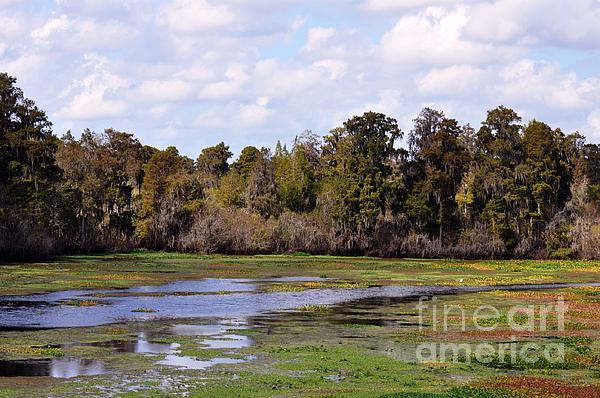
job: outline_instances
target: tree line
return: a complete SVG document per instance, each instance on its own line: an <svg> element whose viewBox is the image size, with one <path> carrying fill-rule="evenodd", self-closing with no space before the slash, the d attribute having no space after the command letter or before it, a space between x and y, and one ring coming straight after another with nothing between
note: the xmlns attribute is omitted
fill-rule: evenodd
<svg viewBox="0 0 600 398"><path fill-rule="evenodd" d="M68 132L58 139L47 116L16 85L16 79L0 73L0 260L27 259L72 252L122 251L138 248L204 253L232 253L237 254L301 252L352 255L482 258L600 258L600 146L587 143L579 133L567 134L535 119L525 124L514 110L501 106L489 111L478 129L458 122L436 109L424 108L405 134L394 119L373 111L353 117L321 138L307 130L296 137L290 147L277 143L274 149L246 146L236 160L225 142L201 150L196 160L180 154L174 146L161 150L143 144L130 133L108 129L100 134L86 129L78 139ZM398 139L405 139L406 148L398 147Z"/></svg>

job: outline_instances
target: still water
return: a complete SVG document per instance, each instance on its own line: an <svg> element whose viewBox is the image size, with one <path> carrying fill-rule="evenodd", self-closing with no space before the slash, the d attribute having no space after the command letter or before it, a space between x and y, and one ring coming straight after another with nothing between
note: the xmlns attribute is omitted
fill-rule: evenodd
<svg viewBox="0 0 600 398"><path fill-rule="evenodd" d="M401 325L407 320L391 319L377 315L368 309L389 306L401 301L415 300L422 296L457 294L501 289L508 290L547 289L580 286L582 284L496 286L492 287L404 286L389 286L355 289L314 289L292 292L264 292L261 287L272 282L296 282L317 281L322 279L297 277L269 279L207 279L196 281L181 281L158 286L143 286L117 290L67 291L17 297L0 297L0 329L7 331L99 326L126 321L162 320L168 323L168 329L158 334L156 330L141 331L135 339L102 341L81 344L111 349L115 352L155 356L157 365L187 370L202 370L218 364L234 364L252 360L250 356L220 355L214 358L196 358L182 355L179 344L155 341L163 335L195 336L199 349L216 349L225 354L235 354L235 351L253 345L252 339L242 334L236 334L236 330L258 326L250 320L278 312L287 312L291 317L304 315L290 310L307 305L333 305L334 311L327 315L331 324L348 322L375 325ZM42 377L65 378L98 375L110 372L101 361L66 357L62 358L31 360L0 360L0 377ZM66 305L65 301L91 299L99 301L100 305L85 307ZM199 324L178 322L182 318L197 320ZM152 309L151 313L136 312L140 308ZM589 282L586 286L600 286Z"/></svg>
<svg viewBox="0 0 600 398"><path fill-rule="evenodd" d="M153 319L200 318L212 317L227 318L246 318L268 312L292 309L307 305L335 305L352 301L381 298L401 298L474 292L496 289L525 290L535 288L528 285L516 285L504 287L389 286L355 289L311 289L298 292L260 292L259 287L264 284L275 282L313 281L321 278L278 278L274 279L206 279L199 281L184 281L155 286L144 286L118 290L76 291L66 291L17 297L0 297L0 329L7 330L96 326L126 321L141 321ZM87 307L64 305L64 301L97 299L102 305ZM558 285L535 285L536 289L580 286L576 284ZM135 311L140 308L151 309L150 313Z"/></svg>

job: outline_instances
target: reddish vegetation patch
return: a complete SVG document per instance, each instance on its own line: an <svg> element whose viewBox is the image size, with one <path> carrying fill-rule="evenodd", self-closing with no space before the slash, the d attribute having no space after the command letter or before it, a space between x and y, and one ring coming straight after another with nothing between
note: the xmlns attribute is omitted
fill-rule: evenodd
<svg viewBox="0 0 600 398"><path fill-rule="evenodd" d="M562 297L566 300L571 300L581 297L573 293L562 292L558 295L557 292L530 291L529 291L499 291L495 292L498 296L507 297L516 299L533 300L538 300L547 301L551 304L556 302L559 297Z"/></svg>
<svg viewBox="0 0 600 398"><path fill-rule="evenodd" d="M567 316L575 318L584 319L596 320L600 319L600 305L596 304L586 303L577 303L569 302Z"/></svg>
<svg viewBox="0 0 600 398"><path fill-rule="evenodd" d="M507 376L483 384L483 387L490 388L500 388L518 391L525 391L529 397L539 397L584 398L600 397L600 385L576 385L563 381L549 378L531 377L515 377Z"/></svg>
<svg viewBox="0 0 600 398"><path fill-rule="evenodd" d="M583 367L590 367L594 366L595 367L599 365L600 363L600 357L596 355L587 356L581 355L578 355L574 356L574 361L581 365ZM600 395L596 395L599 396L600 398Z"/></svg>
<svg viewBox="0 0 600 398"><path fill-rule="evenodd" d="M457 333L453 333L456 337L465 338L473 338L478 339L482 338L504 340L509 338L514 337L518 339L533 338L537 338L544 337L546 333L532 332L521 332L508 329L509 330L494 330L490 331L476 330L470 330L462 332Z"/></svg>
<svg viewBox="0 0 600 398"><path fill-rule="evenodd" d="M513 337L518 341L534 338L572 337L587 337L596 338L597 334L593 331L589 330L553 330L546 332L539 331L531 332L525 331L521 332L508 329L497 329L499 330L485 331L481 330L451 331L440 333L431 332L427 333L424 331L420 332L421 335L426 335L430 337L435 337L449 341L482 340L480 339L502 341L509 340Z"/></svg>

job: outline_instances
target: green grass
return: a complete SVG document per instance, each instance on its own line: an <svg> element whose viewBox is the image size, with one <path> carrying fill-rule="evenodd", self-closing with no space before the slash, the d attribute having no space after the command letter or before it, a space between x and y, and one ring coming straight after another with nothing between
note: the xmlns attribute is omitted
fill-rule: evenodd
<svg viewBox="0 0 600 398"><path fill-rule="evenodd" d="M50 262L22 264L0 264L0 294L24 294L73 289L102 289L121 288L140 285L156 285L176 280L197 279L206 277L261 278L277 276L325 276L344 280L346 284L331 287L349 288L382 284L423 285L445 284L450 285L488 285L512 283L549 283L599 280L600 262L596 261L573 260L527 261L521 260L495 261L428 260L412 259L383 259L362 257L312 256L294 254L286 255L229 256L135 251L128 254L60 257ZM284 291L307 289L301 284L275 284L272 288Z"/></svg>
<svg viewBox="0 0 600 398"><path fill-rule="evenodd" d="M101 304L101 302L96 300L68 300L70 301L64 301L60 303L63 305L80 307L83 307L96 306Z"/></svg>
<svg viewBox="0 0 600 398"><path fill-rule="evenodd" d="M143 313L154 313L159 312L159 311L155 309L147 308L139 307L141 308L137 308L133 310L132 311L132 312Z"/></svg>
<svg viewBox="0 0 600 398"><path fill-rule="evenodd" d="M499 390L491 391L486 389L482 389L469 387L462 387L460 388L455 388L447 392L431 394L429 393L399 393L379 396L378 398L527 398L529 395L512 391L504 390Z"/></svg>
<svg viewBox="0 0 600 398"><path fill-rule="evenodd" d="M461 305L469 316L480 305L493 305L499 308L501 317L479 323L499 326L495 332L477 332L471 324L466 332L461 332L458 320L451 320L449 332L429 327L421 332L415 324L417 311L411 302L376 307L352 308L342 311L334 306L306 305L294 312L258 317L259 327L233 332L251 336L256 344L247 348L232 350L205 349L200 343L203 337L169 335L166 331L173 322L157 320L86 328L16 332L0 332L0 359L49 358L63 355L102 361L110 371L108 375L87 377L76 380L0 380L0 397L36 397L49 396L82 397L98 395L98 388L128 383L144 386L145 390L121 392L120 397L176 397L162 382L175 380L190 397L341 397L364 398L506 398L545 397L517 388L507 389L485 384L503 378L526 377L543 378L586 386L600 384L600 326L599 289L575 288L528 294L498 291L440 297L439 305ZM334 280L311 282L275 282L263 284L263 291L298 291L323 288L363 288L376 285L484 285L488 284L599 281L600 262L572 260L532 261L478 261L362 258L326 256L309 256L304 253L267 256L200 256L188 254L136 251L129 254L63 257L46 263L0 265L0 294L23 294L72 289L107 289L206 278L267 278L279 276L329 277ZM506 313L511 306L537 304L563 294L572 306L580 306L567 318L567 330L516 336L519 345L529 342L565 344L567 362L559 367L539 360L534 366L520 362L507 367L498 360L490 364L441 362L417 363L413 358L417 344L431 342L478 343L510 340ZM132 340L142 331L151 331L153 342L177 342L182 355L204 360L217 357L244 358L251 356L256 359L236 365L223 365L204 370L186 371L155 365L163 357L129 353L119 353L109 348L88 346L91 341ZM368 324L381 319L397 320L399 324ZM426 314L425 325L441 324ZM63 348L31 348L51 344L60 344ZM153 312L152 308L139 308L139 312ZM65 303L84 307L84 302ZM559 398L571 398L564 392Z"/></svg>

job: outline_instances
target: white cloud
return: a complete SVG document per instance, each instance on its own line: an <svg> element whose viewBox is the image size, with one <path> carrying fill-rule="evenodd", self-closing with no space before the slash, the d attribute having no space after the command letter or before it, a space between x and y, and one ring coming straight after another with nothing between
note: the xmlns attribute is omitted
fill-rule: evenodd
<svg viewBox="0 0 600 398"><path fill-rule="evenodd" d="M465 3L465 1L455 0L364 0L363 6L367 11L374 12L406 11L429 6L450 4L457 3Z"/></svg>
<svg viewBox="0 0 600 398"><path fill-rule="evenodd" d="M120 10L128 10L137 7L137 9L146 5L143 0L55 0L60 9L74 14L75 15L79 15L108 16L117 12Z"/></svg>
<svg viewBox="0 0 600 398"><path fill-rule="evenodd" d="M192 93L193 87L187 82L180 80L172 80L148 80L142 82L138 90L134 94L134 99L151 102L171 102L180 101L186 98Z"/></svg>
<svg viewBox="0 0 600 398"><path fill-rule="evenodd" d="M59 17L55 17L50 19L42 26L32 31L31 34L32 39L41 41L46 40L50 37L53 33L67 30L70 24L67 15L62 15Z"/></svg>
<svg viewBox="0 0 600 398"><path fill-rule="evenodd" d="M0 10L0 26L3 26L0 30L0 36L9 39L13 42L20 40L25 36L29 36L32 26L37 18L13 11L4 9L5 10Z"/></svg>
<svg viewBox="0 0 600 398"><path fill-rule="evenodd" d="M542 44L560 46L568 46L573 45L600 49L600 2L596 0L580 0L558 1L536 0L497 0L492 2L482 2L473 6L469 11L470 18L465 28L466 35L471 38L488 42L534 44Z"/></svg>
<svg viewBox="0 0 600 398"><path fill-rule="evenodd" d="M151 114L153 118L158 119L162 118L169 110L170 109L168 105L166 104L162 104L154 106L150 109L150 114Z"/></svg>
<svg viewBox="0 0 600 398"><path fill-rule="evenodd" d="M441 95L452 96L458 96L467 92L476 92L481 88L481 84L486 72L484 69L468 65L457 65L440 69L434 69L423 76L417 79L416 83L419 93L437 96Z"/></svg>
<svg viewBox="0 0 600 398"><path fill-rule="evenodd" d="M92 71L81 80L74 80L71 85L61 96L71 100L57 112L55 116L64 118L75 119L86 119L111 118L124 116L128 106L119 94L129 86L129 82L125 79L115 74L108 70L108 61L104 58L91 53L85 56L86 62L84 68Z"/></svg>
<svg viewBox="0 0 600 398"><path fill-rule="evenodd" d="M312 51L317 49L324 45L337 31L333 28L315 27L308 30L307 40L304 49L307 51Z"/></svg>
<svg viewBox="0 0 600 398"><path fill-rule="evenodd" d="M428 8L419 14L402 17L392 29L383 35L380 46L380 53L385 61L394 64L407 66L473 64L483 64L512 58L517 53L515 49L474 42L463 39L462 31L468 20L465 7L460 7L453 10L442 8Z"/></svg>
<svg viewBox="0 0 600 398"><path fill-rule="evenodd" d="M316 68L321 68L325 70L328 74L330 80L337 80L344 76L348 69L348 65L345 61L332 59L323 59L312 64Z"/></svg>
<svg viewBox="0 0 600 398"><path fill-rule="evenodd" d="M270 102L270 98L266 97L261 97L252 103L241 104L237 102L233 102L220 106L211 107L198 115L195 120L195 125L200 128L209 129L229 129L233 128L242 129L264 125L274 112L269 106Z"/></svg>
<svg viewBox="0 0 600 398"><path fill-rule="evenodd" d="M199 97L206 99L223 99L235 96L240 94L245 83L249 81L249 77L244 64L233 64L228 67L225 73L225 76L227 80L215 82L207 84L201 91Z"/></svg>
<svg viewBox="0 0 600 398"><path fill-rule="evenodd" d="M0 70L18 78L20 80L34 77L35 76L39 76L41 70L45 68L47 64L47 58L39 53L32 52L23 54L13 59L0 60Z"/></svg>
<svg viewBox="0 0 600 398"><path fill-rule="evenodd" d="M236 21L236 17L229 7L219 2L212 3L206 0L173 0L161 8L157 14L159 23L166 26L172 31L180 33L194 33L206 31L230 25Z"/></svg>
<svg viewBox="0 0 600 398"><path fill-rule="evenodd" d="M257 88L261 93L271 97L282 98L291 98L308 91L323 81L326 70L322 68L310 67L299 65L284 64L274 59L258 61L255 66L253 78Z"/></svg>
<svg viewBox="0 0 600 398"><path fill-rule="evenodd" d="M578 128L600 142L597 126L600 98L600 60L597 56L600 28L599 1L591 0L552 1L544 0L336 0L329 2L289 0L47 0L44 7L32 7L30 2L0 0L0 70L16 75L23 90L51 115L59 133L66 126L77 131L87 126L99 130L112 125L140 134L140 140L151 145L183 144L182 153L213 143L215 132L235 149L247 144L267 145L279 139L286 140L307 127L321 134L352 116L372 109L397 118L401 127L407 131L420 107L433 104L461 122L477 124L485 117L485 111L501 103L516 109L526 118L537 117L568 132Z"/></svg>
<svg viewBox="0 0 600 398"><path fill-rule="evenodd" d="M22 3L26 0L0 0L0 7L6 7L14 5L21 3Z"/></svg>
<svg viewBox="0 0 600 398"><path fill-rule="evenodd" d="M516 63L508 65L500 72L500 81L497 88L497 93L508 103L536 104L556 109L569 110L584 109L600 101L600 78L579 79L575 73L564 73L558 65L526 59Z"/></svg>
<svg viewBox="0 0 600 398"><path fill-rule="evenodd" d="M198 63L193 63L175 73L173 77L178 78L184 79L190 81L208 81L214 78L215 73L209 66L205 65L201 62L196 62Z"/></svg>
<svg viewBox="0 0 600 398"><path fill-rule="evenodd" d="M270 101L269 97L259 97L254 104L248 104L241 107L237 117L240 125L244 127L263 125L265 122L273 112L268 106Z"/></svg>
<svg viewBox="0 0 600 398"><path fill-rule="evenodd" d="M294 32L298 31L299 30L303 27L304 27L307 21L307 18L304 16L299 16L295 18L291 26L291 30Z"/></svg>
<svg viewBox="0 0 600 398"><path fill-rule="evenodd" d="M124 46L137 36L137 32L131 27L123 23L113 20L100 22L91 18L84 18L70 17L66 15L62 15L46 20L42 25L31 31L30 36L37 45L70 50L90 51L107 48L118 48Z"/></svg>
<svg viewBox="0 0 600 398"><path fill-rule="evenodd" d="M596 142L600 141L600 109L595 109L588 115L587 122L587 126L584 130L584 132L587 136L588 139L591 139Z"/></svg>

